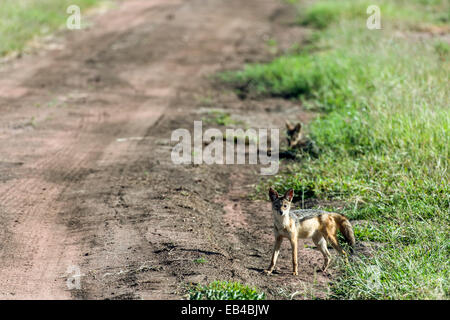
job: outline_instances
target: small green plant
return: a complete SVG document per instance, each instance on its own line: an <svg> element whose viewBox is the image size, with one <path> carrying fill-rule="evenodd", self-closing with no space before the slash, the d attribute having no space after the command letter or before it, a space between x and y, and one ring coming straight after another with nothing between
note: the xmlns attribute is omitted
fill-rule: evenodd
<svg viewBox="0 0 450 320"><path fill-rule="evenodd" d="M203 119L203 121L207 122L211 122L222 126L230 126L235 125L239 123L239 121L232 119L231 115L229 113L217 110L213 110L208 113L208 118Z"/></svg>
<svg viewBox="0 0 450 320"><path fill-rule="evenodd" d="M34 128L38 127L37 126L36 118L33 116L28 123L28 125Z"/></svg>
<svg viewBox="0 0 450 320"><path fill-rule="evenodd" d="M189 299L192 300L261 300L265 299L265 293L259 291L258 289L243 285L238 282L219 281L215 281L205 286L200 285L190 288L189 293Z"/></svg>
<svg viewBox="0 0 450 320"><path fill-rule="evenodd" d="M341 2L320 2L314 5L307 8L304 13L300 15L300 24L304 25L308 25L317 28L321 29L325 28L332 23L336 22L343 13L344 9Z"/></svg>
<svg viewBox="0 0 450 320"><path fill-rule="evenodd" d="M196 259L192 262L199 264L203 264L208 262L207 261L204 257L201 257Z"/></svg>

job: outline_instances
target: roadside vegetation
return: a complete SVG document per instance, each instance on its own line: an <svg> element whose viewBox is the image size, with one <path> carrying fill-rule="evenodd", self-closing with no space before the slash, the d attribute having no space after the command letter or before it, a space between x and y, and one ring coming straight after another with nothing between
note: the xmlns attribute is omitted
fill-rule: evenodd
<svg viewBox="0 0 450 320"><path fill-rule="evenodd" d="M450 3L444 0L377 1L381 9L382 30L368 30L366 25L368 1L336 1L322 0L300 7L299 22L316 30L309 43L300 54L282 56L267 64L248 65L242 71L223 73L222 79L259 97L274 96L302 100L304 107L317 111L319 116L309 124L309 134L321 152L318 158L304 157L301 162L289 163L281 174L259 186L262 195L270 184L281 191L294 188L298 202L309 198L340 201L346 204L343 213L353 220L357 241L366 243L374 249L370 255L357 254L349 265L339 263L340 275L332 284L330 298L349 299L449 299L450 222L449 151L450 141L449 84L450 58L448 42L432 34L432 30L449 31Z"/></svg>
<svg viewBox="0 0 450 320"><path fill-rule="evenodd" d="M261 292L256 288L249 287L238 282L219 281L215 281L205 286L198 285L190 288L189 293L189 299L192 300L261 300L265 299L265 293Z"/></svg>
<svg viewBox="0 0 450 320"><path fill-rule="evenodd" d="M449 21L448 3L444 0L394 0L396 1L382 0L373 1L367 0L345 0L339 1L327 0L315 1L312 5L302 7L299 11L299 23L303 25L322 29L345 20L355 20L360 19L364 20L368 18L367 9L372 5L377 5L382 13L382 17L383 21L393 26L402 28L417 29L433 26L445 26Z"/></svg>
<svg viewBox="0 0 450 320"><path fill-rule="evenodd" d="M21 51L27 43L35 37L42 36L49 34L65 24L69 15L66 11L70 5L78 5L82 11L94 5L98 4L101 0L2 0L0 10L0 57L14 51Z"/></svg>

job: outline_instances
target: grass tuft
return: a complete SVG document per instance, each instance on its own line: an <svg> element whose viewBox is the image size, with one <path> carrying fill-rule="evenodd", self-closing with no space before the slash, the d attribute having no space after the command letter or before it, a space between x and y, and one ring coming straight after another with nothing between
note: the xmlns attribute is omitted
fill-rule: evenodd
<svg viewBox="0 0 450 320"><path fill-rule="evenodd" d="M219 281L215 281L205 286L198 285L190 289L189 294L189 299L192 300L265 300L265 293L259 291L258 289L243 285L238 282Z"/></svg>

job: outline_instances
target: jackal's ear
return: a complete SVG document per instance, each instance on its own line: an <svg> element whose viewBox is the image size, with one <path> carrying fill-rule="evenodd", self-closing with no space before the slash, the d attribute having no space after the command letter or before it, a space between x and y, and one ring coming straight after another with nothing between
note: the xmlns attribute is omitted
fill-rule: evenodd
<svg viewBox="0 0 450 320"><path fill-rule="evenodd" d="M285 193L284 198L286 199L290 202L292 201L294 194L294 190L292 189L290 189Z"/></svg>
<svg viewBox="0 0 450 320"><path fill-rule="evenodd" d="M278 199L279 195L274 189L270 188L269 191L269 197L272 202Z"/></svg>
<svg viewBox="0 0 450 320"><path fill-rule="evenodd" d="M292 125L287 119L285 122L287 130L291 131L294 129L294 125L293 127Z"/></svg>
<svg viewBox="0 0 450 320"><path fill-rule="evenodd" d="M301 123L297 123L294 128L294 129L296 132L300 132L302 127Z"/></svg>

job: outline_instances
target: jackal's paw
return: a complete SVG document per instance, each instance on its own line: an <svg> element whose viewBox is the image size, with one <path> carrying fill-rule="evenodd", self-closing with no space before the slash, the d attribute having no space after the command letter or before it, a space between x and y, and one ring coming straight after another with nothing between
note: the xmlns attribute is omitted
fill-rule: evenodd
<svg viewBox="0 0 450 320"><path fill-rule="evenodd" d="M268 275L271 275L273 270L266 269L265 271L264 269L264 273Z"/></svg>
<svg viewBox="0 0 450 320"><path fill-rule="evenodd" d="M293 271L292 275L293 274L295 276L299 275L298 274L298 272L297 271Z"/></svg>

